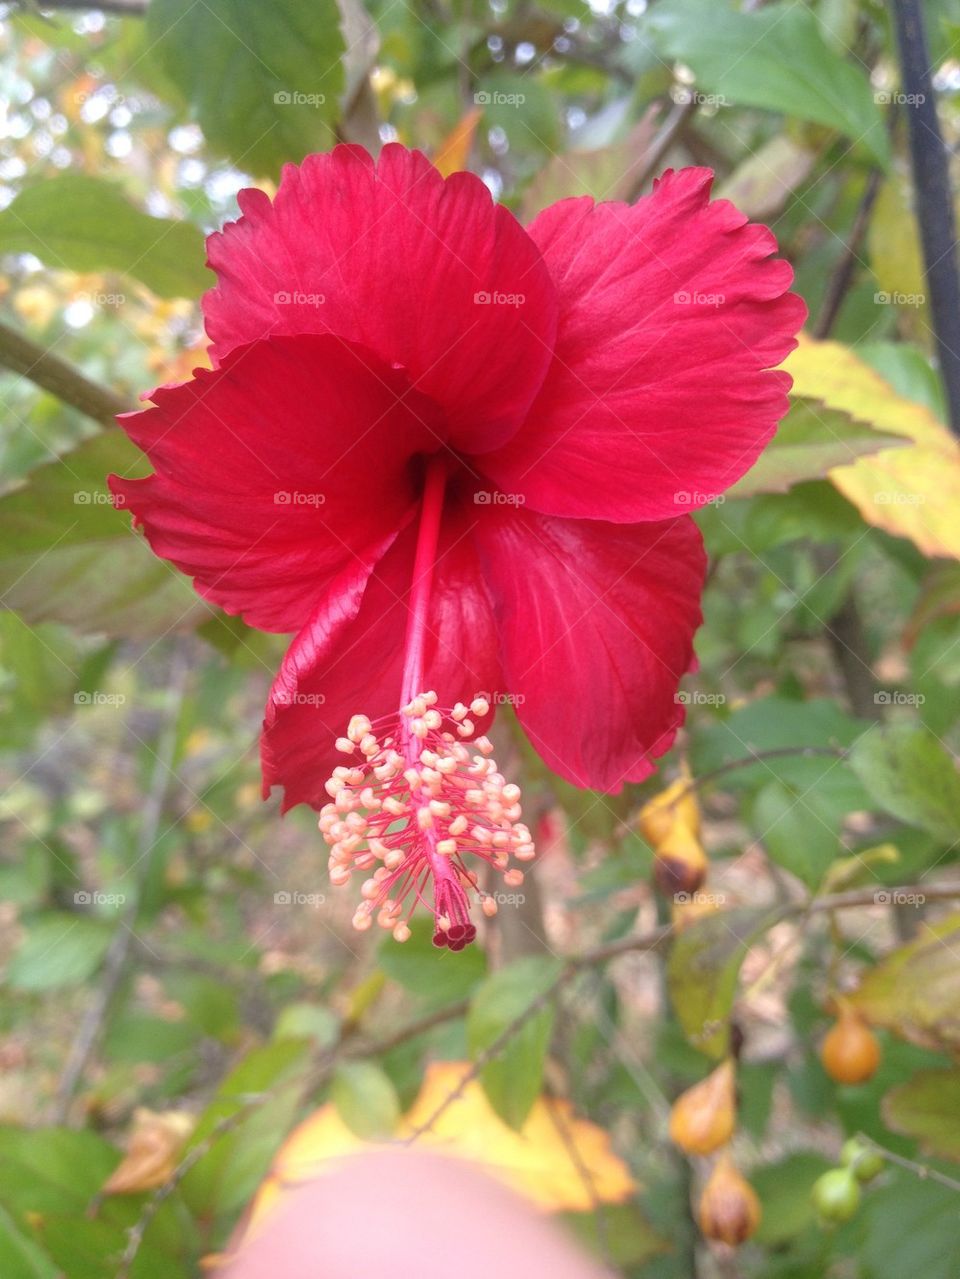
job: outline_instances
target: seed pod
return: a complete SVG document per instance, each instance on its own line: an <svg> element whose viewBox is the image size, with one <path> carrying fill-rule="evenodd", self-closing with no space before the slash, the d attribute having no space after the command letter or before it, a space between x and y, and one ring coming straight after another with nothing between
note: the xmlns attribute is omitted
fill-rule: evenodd
<svg viewBox="0 0 960 1279"><path fill-rule="evenodd" d="M688 1154L707 1155L729 1142L734 1132L736 1103L735 1088L735 1066L732 1058L728 1058L702 1080L685 1091L674 1103L670 1113L669 1132L672 1142Z"/></svg>
<svg viewBox="0 0 960 1279"><path fill-rule="evenodd" d="M859 1184L851 1168L834 1168L821 1175L814 1184L812 1190L812 1200L823 1223L840 1224L850 1220L855 1214L861 1202L861 1192Z"/></svg>
<svg viewBox="0 0 960 1279"><path fill-rule="evenodd" d="M734 1246L740 1245L755 1233L761 1218L761 1207L756 1193L732 1162L728 1154L724 1153L719 1159L704 1188L699 1205L698 1218L701 1230L706 1238Z"/></svg>
<svg viewBox="0 0 960 1279"><path fill-rule="evenodd" d="M883 1156L876 1150L854 1137L846 1141L841 1151L841 1162L852 1171L859 1182L864 1183L871 1181L883 1171L886 1165Z"/></svg>
<svg viewBox="0 0 960 1279"><path fill-rule="evenodd" d="M697 836L684 827L677 827L666 841L657 847L653 865L654 880L659 891L666 897L682 900L697 892L705 880L709 866L708 858Z"/></svg>
<svg viewBox="0 0 960 1279"><path fill-rule="evenodd" d="M838 1019L823 1040L820 1051L821 1060L826 1073L837 1082L849 1084L861 1083L871 1078L877 1070L881 1057L881 1050L878 1040L866 1023L854 1009L845 1003L840 1006Z"/></svg>

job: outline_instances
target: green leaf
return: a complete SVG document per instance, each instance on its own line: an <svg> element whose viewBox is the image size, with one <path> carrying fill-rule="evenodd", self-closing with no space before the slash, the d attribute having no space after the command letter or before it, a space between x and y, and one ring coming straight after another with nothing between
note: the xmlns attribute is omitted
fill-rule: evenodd
<svg viewBox="0 0 960 1279"><path fill-rule="evenodd" d="M917 826L952 844L960 837L960 775L951 756L932 733L909 722L903 721L874 728L863 734L849 753L851 766L876 804L890 814L911 825Z"/></svg>
<svg viewBox="0 0 960 1279"><path fill-rule="evenodd" d="M472 946L457 954L432 946L433 921L414 919L411 923L411 938L402 944L389 939L384 941L378 952L379 967L389 977L431 1006L442 1006L467 997L486 974L486 957L479 947Z"/></svg>
<svg viewBox="0 0 960 1279"><path fill-rule="evenodd" d="M888 1092L883 1100L882 1109L885 1122L895 1131L917 1139L928 1153L960 1160L960 1069L922 1071Z"/></svg>
<svg viewBox="0 0 960 1279"><path fill-rule="evenodd" d="M111 429L93 437L57 460L34 471L24 486L0 499L0 591L6 607L17 610L29 622L60 621L86 631L145 638L174 629L187 629L210 617L211 610L194 593L188 580L154 555L142 537L132 531L130 515L113 507L105 476L111 471L126 475L149 473L149 464L120 431Z"/></svg>
<svg viewBox="0 0 960 1279"><path fill-rule="evenodd" d="M589 1212L565 1213L561 1219L585 1248L608 1264L614 1264L620 1267L641 1267L653 1257L671 1251L670 1241L658 1233L635 1204L603 1205L601 1213Z"/></svg>
<svg viewBox="0 0 960 1279"><path fill-rule="evenodd" d="M906 1276L921 1276L925 1279L955 1279L960 1272L960 1232L957 1228L958 1212L957 1192L906 1173L888 1174L888 1181L866 1195L859 1215L863 1237L862 1256L863 1273L874 1279L902 1279Z"/></svg>
<svg viewBox="0 0 960 1279"><path fill-rule="evenodd" d="M395 1130L400 1114L400 1106L396 1090L386 1073L373 1062L358 1061L341 1063L334 1076L330 1096L342 1120L361 1139L374 1141L389 1139Z"/></svg>
<svg viewBox="0 0 960 1279"><path fill-rule="evenodd" d="M824 41L813 9L788 2L768 5L752 13L741 13L714 0L663 0L651 9L646 26L664 54L693 68L699 89L726 99L721 108L742 106L763 108L833 128L867 147L885 168L888 162L889 148L883 123L864 70L835 53Z"/></svg>
<svg viewBox="0 0 960 1279"><path fill-rule="evenodd" d="M128 202L120 187L101 179L77 174L66 174L27 186L0 214L0 253L30 252L51 268L82 272L115 271L134 277L161 297L196 297L215 282L206 268L203 233L190 223L152 217Z"/></svg>
<svg viewBox="0 0 960 1279"><path fill-rule="evenodd" d="M311 1045L305 1040L280 1039L253 1051L231 1072L201 1116L188 1148L213 1140L211 1146L182 1181L182 1192L193 1213L200 1217L222 1217L237 1211L257 1189L296 1114L309 1061ZM212 1137L220 1124L227 1124L217 1137Z"/></svg>
<svg viewBox="0 0 960 1279"><path fill-rule="evenodd" d="M773 860L799 878L811 889L817 889L826 871L839 853L839 835L817 810L814 795L808 799L805 791L788 785L778 780L773 780L763 787L756 798L753 815L753 826Z"/></svg>
<svg viewBox="0 0 960 1279"><path fill-rule="evenodd" d="M190 107L211 145L234 160L240 167L259 175L276 175L284 161L301 161L307 154L326 149L334 141L330 125L337 118L345 77L341 60L345 49L337 0L274 0L267 6L260 0L220 0L216 4L182 0L152 0L147 12L147 33L152 53Z"/></svg>
<svg viewBox="0 0 960 1279"><path fill-rule="evenodd" d="M112 930L107 924L77 915L49 913L29 927L27 934L7 966L6 981L11 988L27 991L43 991L81 984L96 972L110 943Z"/></svg>
<svg viewBox="0 0 960 1279"><path fill-rule="evenodd" d="M7 1279L57 1279L57 1268L49 1257L45 1256L36 1243L20 1232L10 1215L0 1208L0 1273Z"/></svg>
<svg viewBox="0 0 960 1279"><path fill-rule="evenodd" d="M545 1058L554 1021L554 1009L550 1001L526 1020L491 1061L483 1067L480 1077L490 1104L501 1119L515 1130L521 1128L541 1090ZM538 956L517 961L491 975L474 995L467 1018L468 1047L474 1061L490 1048L557 977L560 968L556 961Z"/></svg>
<svg viewBox="0 0 960 1279"><path fill-rule="evenodd" d="M690 1043L711 1058L721 1060L729 1051L730 1015L735 996L740 966L749 948L778 918L777 912L749 907L721 910L688 924L673 943L667 965L667 982L672 1002L681 1026Z"/></svg>
<svg viewBox="0 0 960 1279"><path fill-rule="evenodd" d="M58 1128L30 1129L9 1126L0 1128L0 1204L17 1214L64 1212L82 1214L95 1194L120 1161L120 1153L104 1139L89 1131Z"/></svg>
<svg viewBox="0 0 960 1279"><path fill-rule="evenodd" d="M541 210L560 199L587 194L598 200L628 199L639 167L656 131L656 119L653 111L648 111L625 139L607 146L590 150L572 150L551 157L536 174L524 192L521 208L521 221L528 222Z"/></svg>
<svg viewBox="0 0 960 1279"><path fill-rule="evenodd" d="M808 179L816 164L817 156L814 149L790 136L778 133L756 151L749 154L717 191L717 196L731 201L750 218L767 221L780 213L794 191Z"/></svg>
<svg viewBox="0 0 960 1279"><path fill-rule="evenodd" d="M127 1241L127 1233L122 1227L103 1221L57 1215L43 1220L38 1227L38 1233L45 1246L61 1268L61 1273L72 1279L115 1279ZM166 1279L188 1279L188 1269L166 1253L153 1248L148 1241L141 1246L136 1259L129 1271L129 1279L154 1279L161 1275Z"/></svg>
<svg viewBox="0 0 960 1279"><path fill-rule="evenodd" d="M824 477L835 467L855 462L858 457L908 443L904 437L884 434L840 411L831 409L813 400L798 398L793 401L789 414L781 423L774 439L747 474L728 492L730 497L751 496L760 493L784 493L795 484Z"/></svg>

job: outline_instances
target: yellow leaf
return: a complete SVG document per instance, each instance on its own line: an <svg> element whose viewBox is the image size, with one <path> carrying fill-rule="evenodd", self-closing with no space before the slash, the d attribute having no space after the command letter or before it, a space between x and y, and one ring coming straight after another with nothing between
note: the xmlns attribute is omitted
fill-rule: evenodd
<svg viewBox="0 0 960 1279"><path fill-rule="evenodd" d="M545 1209L556 1211L588 1211L598 1202L625 1202L636 1189L625 1163L612 1150L608 1133L590 1122L576 1117L568 1101L538 1098L520 1132L513 1131L494 1114L479 1083L473 1080L418 1141L485 1166L490 1172ZM462 1062L432 1063L415 1104L402 1125L400 1135L429 1120L444 1099L456 1090L470 1066ZM589 1172L590 1185L585 1184L584 1169Z"/></svg>
<svg viewBox="0 0 960 1279"><path fill-rule="evenodd" d="M881 451L829 472L830 481L855 505L867 522L897 536L909 538L927 555L960 558L960 445L926 407L903 397L849 349L841 343L803 338L784 366L794 379L793 394L816 399L880 430L907 437L913 445Z"/></svg>
<svg viewBox="0 0 960 1279"><path fill-rule="evenodd" d="M467 168L477 126L483 113L481 107L474 107L466 112L454 128L440 144L433 158L433 163L444 177Z"/></svg>
<svg viewBox="0 0 960 1279"><path fill-rule="evenodd" d="M627 1201L637 1189L626 1165L613 1151L606 1131L575 1115L567 1101L538 1098L519 1133L502 1123L490 1106L479 1082L470 1081L429 1128L415 1140L418 1149L427 1148L477 1164L539 1206L550 1211L589 1211L599 1202L616 1203ZM280 1149L270 1173L256 1195L245 1221L245 1237L271 1215L287 1190L321 1176L339 1158L373 1148L378 1144L360 1140L347 1128L331 1103L319 1108L295 1130ZM471 1067L467 1062L440 1062L429 1065L416 1102L397 1128L396 1139L400 1142L429 1120L458 1088Z"/></svg>
<svg viewBox="0 0 960 1279"><path fill-rule="evenodd" d="M132 1131L128 1140L127 1153L103 1186L103 1195L135 1194L163 1185L175 1171L182 1150L194 1126L193 1115L175 1111L160 1113L139 1107L134 1113Z"/></svg>

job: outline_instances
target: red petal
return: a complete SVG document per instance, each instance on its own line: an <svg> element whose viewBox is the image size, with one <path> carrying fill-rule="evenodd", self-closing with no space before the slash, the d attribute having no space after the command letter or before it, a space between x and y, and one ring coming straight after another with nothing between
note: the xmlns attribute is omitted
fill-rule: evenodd
<svg viewBox="0 0 960 1279"><path fill-rule="evenodd" d="M121 425L151 460L156 473L140 481L111 477L110 486L141 524L154 551L194 577L197 591L261 629L285 632L299 630L335 574L357 557L374 563L377 550L413 513L417 496L410 458L437 445L434 407L410 391L403 377L335 337L307 336L266 340L232 352L217 371L198 370L193 382L154 391L156 407L123 416Z"/></svg>
<svg viewBox="0 0 960 1279"><path fill-rule="evenodd" d="M676 701L677 682L693 663L693 635L701 620L700 597L706 564L699 532L690 518L631 526L560 519L524 511L509 512L493 508L475 532L501 635L504 687L517 698L517 714L536 750L553 770L576 785L616 793L625 781L640 781L654 769L651 760L668 749L683 718L683 705Z"/></svg>
<svg viewBox="0 0 960 1279"><path fill-rule="evenodd" d="M333 748L354 714L366 714L371 720L398 713L407 615L407 598L413 571L416 529L412 524L378 563L366 583L341 581L329 600L323 601L290 647L269 696L260 746L265 794L275 785L285 786L284 810L303 802L319 807L329 799L323 787L334 766L345 761ZM469 533L471 517L451 511L444 521L435 569L425 659L425 684L439 694L441 705L450 706L480 691L494 693L501 685L493 614Z"/></svg>
<svg viewBox="0 0 960 1279"><path fill-rule="evenodd" d="M394 144L385 147L377 165L361 147L343 146L286 168L273 206L261 191L247 191L241 197L242 218L209 239L209 261L221 282L203 301L207 325L217 356L240 344L278 333L332 332L368 347L387 364L406 368L414 385L445 408L453 439L461 447L494 448L510 437L522 422L549 364L556 328L556 301L553 286L535 245L510 212L494 204L484 184L472 174L458 173L445 180L423 155ZM524 302L477 304L476 295L523 296Z"/></svg>
<svg viewBox="0 0 960 1279"><path fill-rule="evenodd" d="M789 264L773 257L777 244L768 228L752 225L729 201L708 202L712 173L704 168L665 174L652 193L632 206L580 198L562 201L541 213L529 229L554 277L561 303L556 356L524 429L501 451L483 459L484 470L507 492L525 495L527 503L546 513L629 522L675 516L725 490L750 467L787 409L788 375L767 371L788 355L806 312L800 298L786 292L793 278Z"/></svg>

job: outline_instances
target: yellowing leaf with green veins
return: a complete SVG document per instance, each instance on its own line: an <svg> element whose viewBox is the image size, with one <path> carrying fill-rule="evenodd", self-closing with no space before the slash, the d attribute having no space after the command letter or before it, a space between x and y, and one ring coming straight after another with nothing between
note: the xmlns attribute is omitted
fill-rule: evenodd
<svg viewBox="0 0 960 1279"><path fill-rule="evenodd" d="M955 914L934 927L925 926L916 940L894 951L869 972L849 1001L871 1024L889 1029L911 1042L934 1050L955 1051L960 1045L960 964L956 961L960 944L960 914ZM922 887L917 890L918 906L922 900Z"/></svg>
<svg viewBox="0 0 960 1279"><path fill-rule="evenodd" d="M799 345L782 367L793 376L793 395L819 400L830 409L838 410L881 431L907 438L909 445L879 452L831 470L828 478L855 505L867 522L896 536L909 538L927 555L960 558L960 444L925 406L902 396L843 344L802 337Z"/></svg>
<svg viewBox="0 0 960 1279"><path fill-rule="evenodd" d="M917 1139L927 1153L960 1160L960 1069L924 1070L888 1092L882 1101L882 1111L885 1122L895 1131Z"/></svg>

